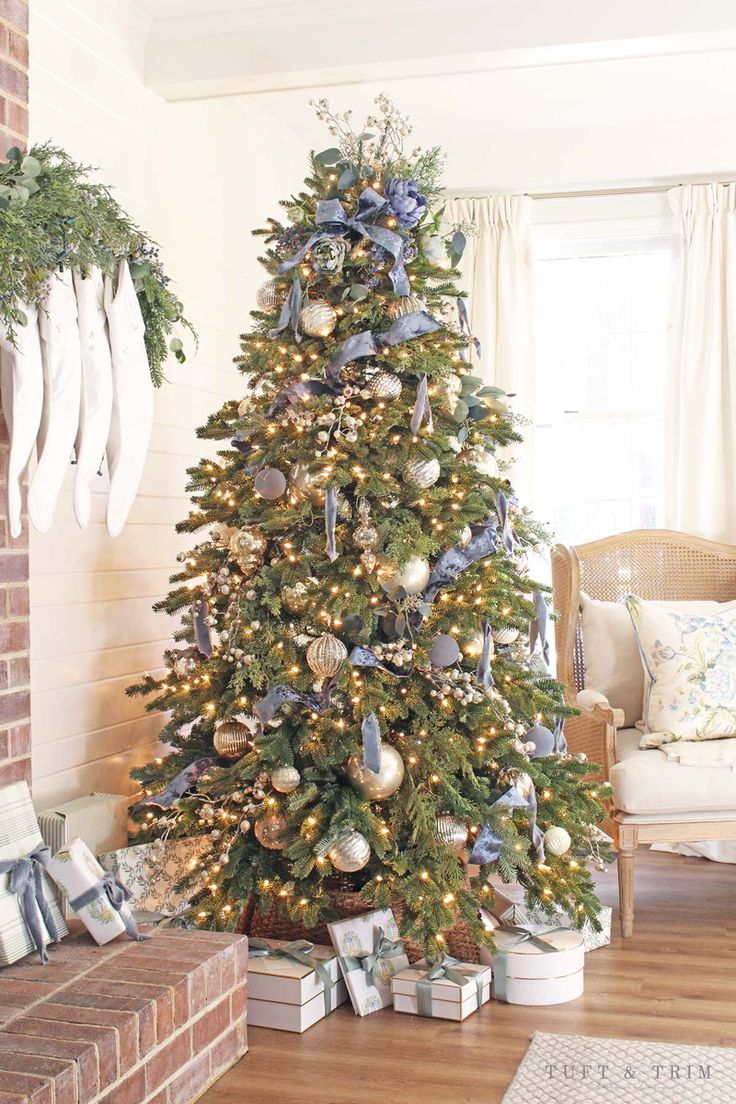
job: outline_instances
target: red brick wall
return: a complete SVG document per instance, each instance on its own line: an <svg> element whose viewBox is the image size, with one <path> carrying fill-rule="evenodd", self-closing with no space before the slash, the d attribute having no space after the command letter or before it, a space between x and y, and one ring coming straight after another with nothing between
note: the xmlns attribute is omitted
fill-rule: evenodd
<svg viewBox="0 0 736 1104"><path fill-rule="evenodd" d="M7 430L0 416L0 784L25 778L30 782L30 736L28 530L25 517L22 536L11 543L7 530L5 481L7 469ZM28 0L0 0L0 158L4 158L5 150L14 145L25 148L28 131Z"/></svg>

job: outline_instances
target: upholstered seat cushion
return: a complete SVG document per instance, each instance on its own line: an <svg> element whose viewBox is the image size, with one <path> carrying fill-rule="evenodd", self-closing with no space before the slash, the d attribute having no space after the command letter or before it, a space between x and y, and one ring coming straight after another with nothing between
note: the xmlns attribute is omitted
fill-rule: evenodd
<svg viewBox="0 0 736 1104"><path fill-rule="evenodd" d="M659 749L642 750L639 746L641 732L632 728L620 730L617 734L617 762L610 769L610 781L614 791L614 803L617 808L629 814L648 815L723 812L736 810L736 771L727 767L687 766L672 761Z"/></svg>

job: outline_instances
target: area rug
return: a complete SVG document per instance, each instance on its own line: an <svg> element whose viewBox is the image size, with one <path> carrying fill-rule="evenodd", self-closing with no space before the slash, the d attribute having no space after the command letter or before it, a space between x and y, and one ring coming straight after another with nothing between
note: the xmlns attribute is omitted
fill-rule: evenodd
<svg viewBox="0 0 736 1104"><path fill-rule="evenodd" d="M510 1086L503 1098L502 1104L734 1104L736 1100L736 1049L620 1039L535 1033Z"/></svg>

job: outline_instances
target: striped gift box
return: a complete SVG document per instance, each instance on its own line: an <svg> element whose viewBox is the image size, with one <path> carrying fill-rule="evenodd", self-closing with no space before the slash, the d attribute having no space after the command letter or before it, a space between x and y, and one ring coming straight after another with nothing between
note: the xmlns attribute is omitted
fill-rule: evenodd
<svg viewBox="0 0 736 1104"><path fill-rule="evenodd" d="M44 843L39 827L27 784L23 781L0 788L0 861L13 860L24 857ZM0 879L0 966L8 965L26 956L34 950L33 942L24 922L17 896L9 891L10 874L1 874ZM43 874L43 891L60 934L67 935L68 931L57 902L55 891L49 878Z"/></svg>

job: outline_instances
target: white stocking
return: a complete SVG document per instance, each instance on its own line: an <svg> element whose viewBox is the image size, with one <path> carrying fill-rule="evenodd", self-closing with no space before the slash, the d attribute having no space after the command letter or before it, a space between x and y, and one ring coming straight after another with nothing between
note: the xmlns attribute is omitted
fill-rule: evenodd
<svg viewBox="0 0 736 1104"><path fill-rule="evenodd" d="M7 483L9 531L12 538L17 538L21 532L21 484L35 444L40 424L43 401L43 372L36 306L19 304L27 317L27 324L16 329L15 347L4 337L0 348L2 406L10 441Z"/></svg>
<svg viewBox="0 0 736 1104"><path fill-rule="evenodd" d="M74 511L79 526L84 529L89 523L91 512L91 486L104 456L110 430L113 396L112 364L104 301L104 281L100 269L95 266L86 278L75 272L74 277L77 305L82 367L80 412L76 443L77 461L74 480Z"/></svg>

